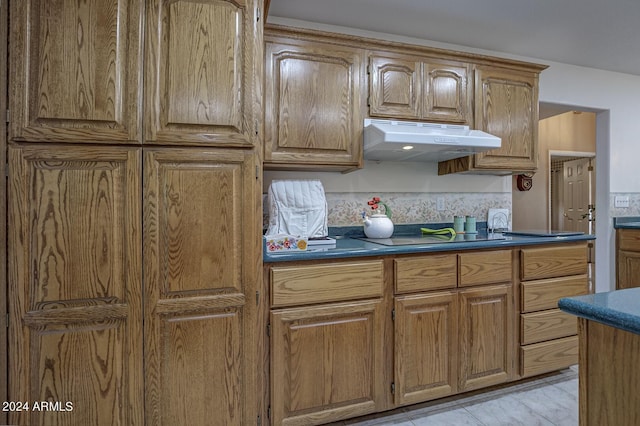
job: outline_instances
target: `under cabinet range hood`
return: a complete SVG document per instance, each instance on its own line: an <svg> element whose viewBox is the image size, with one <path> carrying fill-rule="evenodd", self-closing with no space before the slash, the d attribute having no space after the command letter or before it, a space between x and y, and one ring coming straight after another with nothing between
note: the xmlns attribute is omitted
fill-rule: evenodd
<svg viewBox="0 0 640 426"><path fill-rule="evenodd" d="M407 161L421 162L432 161L443 161L461 157L501 147L501 139L479 130L470 130L469 126L419 122L412 122L376 119L364 119L364 158L368 160Z"/></svg>

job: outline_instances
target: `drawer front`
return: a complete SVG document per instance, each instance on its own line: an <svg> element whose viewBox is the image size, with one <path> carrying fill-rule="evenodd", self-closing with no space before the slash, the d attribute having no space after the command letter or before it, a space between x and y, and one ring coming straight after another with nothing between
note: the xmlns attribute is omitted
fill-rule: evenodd
<svg viewBox="0 0 640 426"><path fill-rule="evenodd" d="M521 283L521 312L525 313L528 312L557 308L557 303L560 298L580 295L588 293L588 282L587 275L579 275L581 276L559 278L526 282Z"/></svg>
<svg viewBox="0 0 640 426"><path fill-rule="evenodd" d="M640 251L640 230L630 229L617 229L616 232L618 248L620 250L636 251Z"/></svg>
<svg viewBox="0 0 640 426"><path fill-rule="evenodd" d="M511 250L497 250L471 253L460 253L458 256L460 265L459 274L459 286L462 287L485 284L511 282L512 280L512 254Z"/></svg>
<svg viewBox="0 0 640 426"><path fill-rule="evenodd" d="M534 344L521 347L521 376L526 377L562 369L578 363L578 336L570 337Z"/></svg>
<svg viewBox="0 0 640 426"><path fill-rule="evenodd" d="M577 334L577 317L563 312L558 309L553 309L545 311L529 313L521 315L521 344L525 345L565 337L572 336Z"/></svg>
<svg viewBox="0 0 640 426"><path fill-rule="evenodd" d="M272 307L292 306L337 301L342 301L382 296L384 271L382 260L373 261L355 262L334 264L287 267L273 267L270 272Z"/></svg>
<svg viewBox="0 0 640 426"><path fill-rule="evenodd" d="M395 277L395 290L397 294L415 292L427 290L455 288L456 286L457 258L455 254L449 254L445 255L437 255L421 257L394 259Z"/></svg>
<svg viewBox="0 0 640 426"><path fill-rule="evenodd" d="M521 280L529 280L558 277L582 274L586 274L588 258L587 243L574 245L542 248L529 248L520 250L521 262Z"/></svg>

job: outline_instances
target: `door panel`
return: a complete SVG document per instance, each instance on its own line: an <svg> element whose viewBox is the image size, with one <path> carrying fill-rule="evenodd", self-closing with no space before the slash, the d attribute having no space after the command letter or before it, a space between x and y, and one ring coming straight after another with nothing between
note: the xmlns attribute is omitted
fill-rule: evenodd
<svg viewBox="0 0 640 426"><path fill-rule="evenodd" d="M139 31L144 2L131 0L90 0L79 2L64 0L25 0L11 2L11 84L12 114L10 138L15 141L116 143L140 143L140 123L138 99L141 94L140 85L142 50Z"/></svg>
<svg viewBox="0 0 640 426"><path fill-rule="evenodd" d="M259 78L262 73L253 67L261 67L262 41L258 28L256 7L253 1L205 0L201 1L183 0L152 0L148 2L145 74L145 144L250 146L256 143L258 132L258 109L261 84Z"/></svg>
<svg viewBox="0 0 640 426"><path fill-rule="evenodd" d="M254 353L255 305L247 303L245 294L253 294L258 281L258 224L255 168L256 158L253 151L241 150L161 149L145 149L144 214L145 332L146 422L155 425L246 425L255 417L255 403L257 396L252 390L257 376L250 373L257 362Z"/></svg>
<svg viewBox="0 0 640 426"><path fill-rule="evenodd" d="M590 158L583 158L583 159L567 161L563 163L563 195L564 219L563 230L570 231L577 231L589 233L589 213L590 205L595 203L591 201L590 166Z"/></svg>
<svg viewBox="0 0 640 426"><path fill-rule="evenodd" d="M140 226L140 157L137 149L25 145L10 147L9 218L9 296L10 304L9 354L11 361L9 399L15 401L61 401L73 404L73 411L31 411L10 413L9 422L17 424L100 424L141 425L143 417L142 342L140 335L142 320Z"/></svg>

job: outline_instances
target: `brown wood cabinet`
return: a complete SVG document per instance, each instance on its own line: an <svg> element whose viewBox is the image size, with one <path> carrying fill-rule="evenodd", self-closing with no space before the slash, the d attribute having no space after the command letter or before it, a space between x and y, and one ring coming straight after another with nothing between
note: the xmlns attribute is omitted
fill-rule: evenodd
<svg viewBox="0 0 640 426"><path fill-rule="evenodd" d="M265 168L286 169L345 170L362 167L362 130L363 126L362 97L364 74L364 53L361 49L335 45L325 41L314 41L289 37L269 29L265 36L266 43L265 130Z"/></svg>
<svg viewBox="0 0 640 426"><path fill-rule="evenodd" d="M9 148L10 159L8 236L9 256L9 401L59 401L72 403L73 411L15 411L8 414L10 424L118 424L139 425L143 424L143 349L141 333L143 323L141 243L140 149L117 147L60 146L52 144L33 144Z"/></svg>
<svg viewBox="0 0 640 426"><path fill-rule="evenodd" d="M182 1L140 0L77 2L11 1L11 51L10 134L8 248L10 288L8 401L70 401L73 412L35 411L9 414L9 422L16 424L159 425L242 425L259 423L265 411L255 390L262 387L257 353L262 353L257 325L261 276L262 110L263 53L261 0Z"/></svg>
<svg viewBox="0 0 640 426"><path fill-rule="evenodd" d="M145 109L144 144L240 146L257 146L262 134L260 101L262 94L262 23L258 21L259 0L192 1L147 0L147 8L144 73Z"/></svg>
<svg viewBox="0 0 640 426"><path fill-rule="evenodd" d="M272 421L273 425L302 424L321 424L375 412L384 409L386 387L384 383L385 365L384 315L382 293L384 272L381 260L358 261L289 266L274 266L269 270L272 299L278 302L270 314L271 347L271 393ZM313 302L303 295L320 295L314 305L278 309L278 306L308 305ZM362 299L349 302L340 302L344 299ZM338 279L344 272L344 280Z"/></svg>
<svg viewBox="0 0 640 426"><path fill-rule="evenodd" d="M475 75L475 128L497 136L501 138L501 148L496 149L466 157L440 162L438 170L440 174L460 172L488 172L500 174L511 174L515 172L533 172L537 171L538 157L537 129L538 125L538 75L541 69L530 71L520 71L487 66L476 66L474 71Z"/></svg>
<svg viewBox="0 0 640 426"><path fill-rule="evenodd" d="M399 405L410 404L508 381L513 377L513 337L512 250L492 250L451 254L440 254L405 257L394 259L396 292L415 292L416 294L395 297L395 350L394 363L396 392L394 401ZM436 289L458 287L458 291L430 291Z"/></svg>
<svg viewBox="0 0 640 426"><path fill-rule="evenodd" d="M640 229L616 229L616 289L622 289L640 286Z"/></svg>
<svg viewBox="0 0 640 426"><path fill-rule="evenodd" d="M145 364L145 404L147 424L242 425L255 422L256 388L254 367L257 363L255 347L256 304L252 298L258 277L256 262L261 253L255 242L261 237L255 224L259 222L255 169L256 159L252 150L205 150L158 148L145 150L144 216Z"/></svg>
<svg viewBox="0 0 640 426"><path fill-rule="evenodd" d="M374 117L384 117L414 120L440 121L472 125L473 120L471 103L473 98L470 65L466 64L432 59L388 54L380 52L369 56L369 116Z"/></svg>
<svg viewBox="0 0 640 426"><path fill-rule="evenodd" d="M562 312L557 307L557 303L560 298L589 293L587 270L587 243L526 248L520 250L520 362L520 375L526 377L567 367L578 362L577 318Z"/></svg>
<svg viewBox="0 0 640 426"><path fill-rule="evenodd" d="M142 47L140 30L145 2L137 0L104 0L79 7L73 2L53 3L47 0L11 1L10 99L10 141L83 142L116 144L127 143L140 143L141 134L139 101L141 90Z"/></svg>

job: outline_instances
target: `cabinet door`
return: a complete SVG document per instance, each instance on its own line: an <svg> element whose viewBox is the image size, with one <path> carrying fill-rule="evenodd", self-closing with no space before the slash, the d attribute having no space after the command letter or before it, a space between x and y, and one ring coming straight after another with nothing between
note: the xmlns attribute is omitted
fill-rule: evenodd
<svg viewBox="0 0 640 426"><path fill-rule="evenodd" d="M375 412L382 408L385 387L382 382L384 371L383 352L384 348L381 307L381 301L373 300L341 304L330 304L310 307L279 310L271 312L271 377L272 421L274 425L303 424L320 424Z"/></svg>
<svg viewBox="0 0 640 426"><path fill-rule="evenodd" d="M94 0L79 2L56 0L22 0L11 2L10 79L10 106L11 115L10 138L15 141L118 143L139 143L141 138L138 101L140 94L141 45L139 29L141 25L143 2L135 0Z"/></svg>
<svg viewBox="0 0 640 426"><path fill-rule="evenodd" d="M497 285L459 292L460 322L460 374L459 381L460 391L466 391L507 381L512 377L514 340L513 325L512 289L510 285Z"/></svg>
<svg viewBox="0 0 640 426"><path fill-rule="evenodd" d="M423 94L424 98L422 118L433 121L442 121L472 125L471 107L472 93L472 86L469 82L470 75L469 66L465 65L454 65L443 63L430 62L423 64Z"/></svg>
<svg viewBox="0 0 640 426"><path fill-rule="evenodd" d="M516 171L536 171L538 158L537 141L538 113L538 78L536 73L519 72L486 67L477 67L475 71L475 127L501 138L501 148L478 154L474 157L474 168Z"/></svg>
<svg viewBox="0 0 640 426"><path fill-rule="evenodd" d="M258 136L262 72L262 22L258 22L257 13L258 0L147 0L145 71L145 144L248 146L255 144Z"/></svg>
<svg viewBox="0 0 640 426"><path fill-rule="evenodd" d="M617 254L617 278L616 289L622 289L636 287L640 287L640 252L636 252L621 250L619 250Z"/></svg>
<svg viewBox="0 0 640 426"><path fill-rule="evenodd" d="M363 73L363 55L361 50L320 43L303 42L299 44L270 41L266 46L265 129L265 167L291 169L312 167L318 169L335 170L360 167L362 154L362 142L361 77Z"/></svg>
<svg viewBox="0 0 640 426"><path fill-rule="evenodd" d="M385 57L376 55L371 55L369 65L370 84L369 93L369 112L370 116L416 119L420 118L422 99L420 95L422 91L421 64L418 60Z"/></svg>
<svg viewBox="0 0 640 426"><path fill-rule="evenodd" d="M120 148L42 145L10 146L8 253L9 279L9 400L17 401L62 403L57 411L35 410L9 413L9 424L42 424L143 425L143 385L141 257L139 150Z"/></svg>
<svg viewBox="0 0 640 426"><path fill-rule="evenodd" d="M257 181L255 176L256 158L252 151L240 150L158 149L145 149L144 214L144 243L145 305L144 324L146 396L145 407L147 425L244 425L255 422L256 393L252 369L257 363L254 353L256 340L254 325L256 318L254 297L259 278L260 246Z"/></svg>
<svg viewBox="0 0 640 426"><path fill-rule="evenodd" d="M395 378L396 388L395 393L396 403L400 405L412 404L452 394L457 391L457 343L458 339L456 294L452 292L444 292L425 295L398 297L395 303Z"/></svg>

